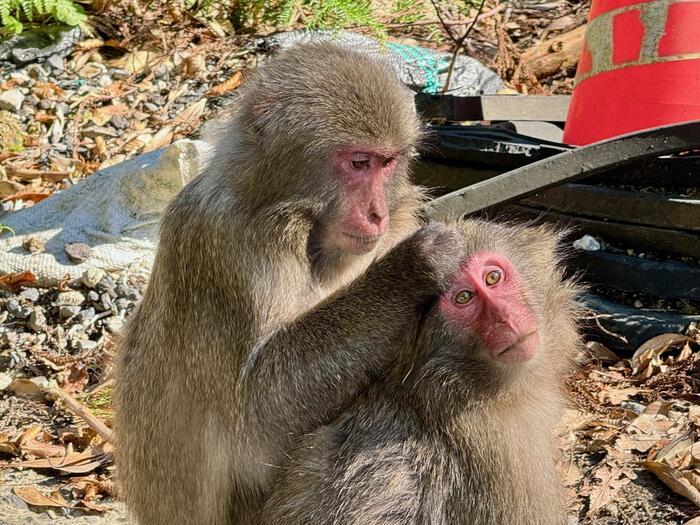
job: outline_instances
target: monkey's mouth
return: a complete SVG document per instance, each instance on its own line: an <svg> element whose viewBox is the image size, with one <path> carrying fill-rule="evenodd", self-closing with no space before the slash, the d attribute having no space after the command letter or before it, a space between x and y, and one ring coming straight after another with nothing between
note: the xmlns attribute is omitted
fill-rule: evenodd
<svg viewBox="0 0 700 525"><path fill-rule="evenodd" d="M381 236L359 236L350 234L343 232L343 235L348 238L354 243L362 245L372 245L376 244L379 240Z"/></svg>
<svg viewBox="0 0 700 525"><path fill-rule="evenodd" d="M512 344L501 351L495 353L494 357L500 361L511 362L518 362L530 360L537 352L539 345L539 335L537 330L534 330L520 337Z"/></svg>
<svg viewBox="0 0 700 525"><path fill-rule="evenodd" d="M362 252L366 252L370 251L379 240L381 236L379 235L352 235L351 233L347 233L343 232L343 236L350 240L350 246L353 251Z"/></svg>

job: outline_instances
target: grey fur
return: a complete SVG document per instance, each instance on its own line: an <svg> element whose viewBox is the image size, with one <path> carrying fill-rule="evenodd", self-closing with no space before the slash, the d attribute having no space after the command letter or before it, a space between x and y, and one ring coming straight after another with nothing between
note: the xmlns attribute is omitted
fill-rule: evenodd
<svg viewBox="0 0 700 525"><path fill-rule="evenodd" d="M163 217L160 243L151 280L142 302L126 329L117 367L116 412L119 480L125 499L140 525L252 524L295 437L335 419L388 363L397 357L395 341L460 263L452 248L459 239L443 227L420 230L416 214L424 195L408 179L409 154L419 140L420 128L410 96L387 65L325 43L286 50L245 83L242 96L224 124L210 127L207 133L218 149L211 168L191 182L176 198ZM373 251L360 257L333 248L333 226L344 209L343 191L328 164L332 153L348 145L365 145L399 152L397 168L387 191L391 226Z"/></svg>
<svg viewBox="0 0 700 525"><path fill-rule="evenodd" d="M407 333L396 363L335 421L302 437L288 457L258 523L269 525L409 525L565 525L567 521L561 483L555 468L556 449L552 433L563 403L562 380L579 339L574 321L577 315L576 285L565 279L556 251L556 235L546 229L499 225L476 221L453 224L451 228L463 235L467 254L489 249L508 257L520 274L526 300L537 320L541 339L540 351L530 362L506 364L495 362L478 351L478 342L461 340L435 307Z"/></svg>

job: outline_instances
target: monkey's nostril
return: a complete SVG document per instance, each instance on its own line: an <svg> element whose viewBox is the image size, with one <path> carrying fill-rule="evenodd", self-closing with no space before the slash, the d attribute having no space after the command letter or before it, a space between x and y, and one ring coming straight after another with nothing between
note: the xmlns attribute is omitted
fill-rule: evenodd
<svg viewBox="0 0 700 525"><path fill-rule="evenodd" d="M371 212L368 218L370 223L375 224L381 224L384 218L384 217L374 212Z"/></svg>

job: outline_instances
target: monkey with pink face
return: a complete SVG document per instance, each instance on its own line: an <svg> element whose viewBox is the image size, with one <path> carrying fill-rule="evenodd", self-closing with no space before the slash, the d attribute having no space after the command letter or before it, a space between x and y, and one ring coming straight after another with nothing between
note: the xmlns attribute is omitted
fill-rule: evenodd
<svg viewBox="0 0 700 525"><path fill-rule="evenodd" d="M461 261L460 236L439 225L422 227L417 213L425 195L409 179L409 165L422 131L410 91L400 83L389 64L331 44L307 44L285 51L249 76L232 111L205 134L217 145L213 163L181 191L164 214L153 272L143 300L128 323L120 349L115 393L118 479L127 504L139 525L242 525L254 523L286 456L298 437L336 419L397 356L399 345L395 344L441 291Z"/></svg>
<svg viewBox="0 0 700 525"><path fill-rule="evenodd" d="M460 525L566 525L567 517L561 482L555 469L557 450L552 432L563 404L563 379L579 341L576 324L578 285L565 278L558 254L557 235L544 227L513 226L468 220L448 226L464 241L454 249L464 249L462 263L441 295L406 335L398 350L398 358L386 374L364 391L350 408L331 423L318 428L299 439L281 470L259 521L267 525L377 525L381 524Z"/></svg>

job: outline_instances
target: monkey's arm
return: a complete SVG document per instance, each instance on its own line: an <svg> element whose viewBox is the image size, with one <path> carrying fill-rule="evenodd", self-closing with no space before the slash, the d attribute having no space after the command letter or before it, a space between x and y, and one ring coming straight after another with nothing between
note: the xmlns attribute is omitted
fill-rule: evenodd
<svg viewBox="0 0 700 525"><path fill-rule="evenodd" d="M346 405L354 399L359 389L367 383L369 374L383 369L395 356L399 347L398 340L415 326L420 311L441 292L445 278L457 269L463 253L451 231L444 228L422 230L405 240L358 279L276 333L252 354L243 374L241 386L246 390L244 398L256 398L247 404L249 421L268 438L308 431L328 420L338 408Z"/></svg>

